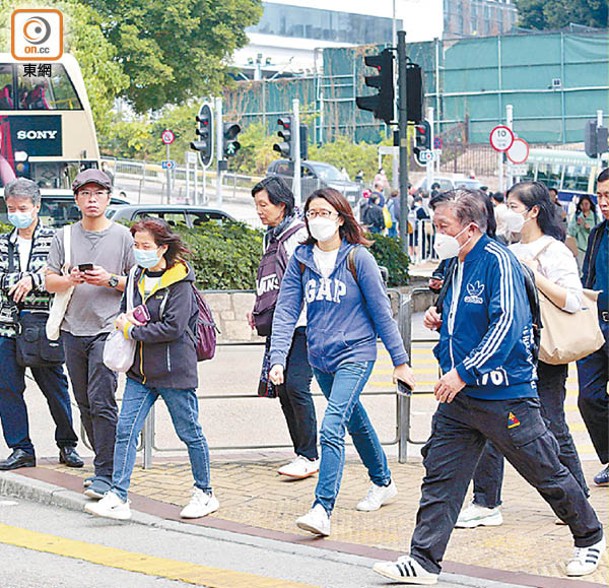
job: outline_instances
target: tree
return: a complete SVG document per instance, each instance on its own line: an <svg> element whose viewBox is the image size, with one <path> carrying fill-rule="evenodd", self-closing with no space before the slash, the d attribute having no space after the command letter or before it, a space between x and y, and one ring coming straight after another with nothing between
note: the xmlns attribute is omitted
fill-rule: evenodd
<svg viewBox="0 0 609 588"><path fill-rule="evenodd" d="M113 0L95 0L87 2L101 14L104 33L117 50L117 59L130 79L125 95L139 113L152 109L159 109L167 103L179 104L193 97L218 94L228 80L229 69L227 65L235 50L247 44L245 28L256 23L262 14L261 0L174 0L170 2L163 0L131 0L125 3Z"/></svg>
<svg viewBox="0 0 609 588"><path fill-rule="evenodd" d="M598 28L608 28L608 0L518 0L517 4L519 16L519 25L525 28L531 28L541 30L550 30L563 28L571 23Z"/></svg>

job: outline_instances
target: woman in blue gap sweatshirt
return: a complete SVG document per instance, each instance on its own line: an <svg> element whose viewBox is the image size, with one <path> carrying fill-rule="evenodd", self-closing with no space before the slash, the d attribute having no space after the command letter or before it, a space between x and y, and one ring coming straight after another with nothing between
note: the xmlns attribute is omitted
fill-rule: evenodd
<svg viewBox="0 0 609 588"><path fill-rule="evenodd" d="M364 236L354 217L349 202L337 191L329 188L316 191L306 201L304 212L309 238L292 256L283 279L273 321L271 345L271 379L276 385L283 382L285 364L295 326L305 300L307 304L307 334L309 361L328 404L320 430L321 462L313 509L295 522L299 527L318 535L330 535L330 518L340 486L344 462L344 436L348 429L360 457L367 468L372 484L367 496L356 507L363 512L377 510L398 494L383 449L359 397L372 371L377 355L377 334L381 338L394 363L393 381L399 379L414 387L414 374L406 363L409 359L395 323L377 264L365 247L371 244Z"/></svg>

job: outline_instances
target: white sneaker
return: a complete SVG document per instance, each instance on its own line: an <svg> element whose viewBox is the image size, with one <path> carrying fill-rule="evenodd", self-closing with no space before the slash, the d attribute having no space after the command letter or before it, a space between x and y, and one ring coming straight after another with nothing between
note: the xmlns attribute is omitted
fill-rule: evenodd
<svg viewBox="0 0 609 588"><path fill-rule="evenodd" d="M575 547L573 559L567 563L566 570L567 576L583 576L593 573L598 567L601 559L606 549L606 541L604 537L599 542L591 546L581 548Z"/></svg>
<svg viewBox="0 0 609 588"><path fill-rule="evenodd" d="M404 584L415 584L432 585L437 583L439 574L435 574L427 571L415 560L409 556L404 556L399 558L396 562L379 562L373 565L373 571L385 577Z"/></svg>
<svg viewBox="0 0 609 588"><path fill-rule="evenodd" d="M296 520L296 524L299 528L321 536L329 536L331 531L331 525L330 518L323 506L321 504L317 504L305 515Z"/></svg>
<svg viewBox="0 0 609 588"><path fill-rule="evenodd" d="M180 518L200 518L205 516L218 510L219 506L219 502L213 493L209 495L199 488L195 488L191 499L188 505L184 507L180 513Z"/></svg>
<svg viewBox="0 0 609 588"><path fill-rule="evenodd" d="M389 503L392 499L396 497L398 493L396 485L392 480L388 486L379 486L372 484L368 491L366 497L359 502L355 508L359 511L369 512L378 510L383 506Z"/></svg>
<svg viewBox="0 0 609 588"><path fill-rule="evenodd" d="M320 460L310 460L303 456L299 455L293 461L286 465L281 467L278 471L278 474L297 479L302 479L310 477L319 471Z"/></svg>
<svg viewBox="0 0 609 588"><path fill-rule="evenodd" d="M498 526L502 525L503 521L502 515L499 507L491 508L482 507L473 503L460 512L458 519L454 526L457 528L475 528L479 526Z"/></svg>
<svg viewBox="0 0 609 588"><path fill-rule="evenodd" d="M122 501L119 496L110 490L98 501L89 503L85 505L85 511L91 514L107 518L118 520L129 520L132 516L129 504L129 501Z"/></svg>

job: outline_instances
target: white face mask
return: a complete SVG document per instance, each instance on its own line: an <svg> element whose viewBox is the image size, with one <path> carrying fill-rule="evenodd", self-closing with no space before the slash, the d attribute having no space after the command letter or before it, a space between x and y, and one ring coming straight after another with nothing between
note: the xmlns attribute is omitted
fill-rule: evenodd
<svg viewBox="0 0 609 588"><path fill-rule="evenodd" d="M331 240L337 232L339 227L336 221L328 218L316 217L308 221L309 230L313 238L319 242L323 242Z"/></svg>
<svg viewBox="0 0 609 588"><path fill-rule="evenodd" d="M508 214L505 215L505 221L507 230L513 233L520 233L526 221L523 215L512 210L508 210Z"/></svg>
<svg viewBox="0 0 609 588"><path fill-rule="evenodd" d="M469 239L461 246L456 238L468 229L466 227L455 236L452 236L440 233L436 234L434 245L434 249L440 260L449 259L457 256L459 252L469 241Z"/></svg>

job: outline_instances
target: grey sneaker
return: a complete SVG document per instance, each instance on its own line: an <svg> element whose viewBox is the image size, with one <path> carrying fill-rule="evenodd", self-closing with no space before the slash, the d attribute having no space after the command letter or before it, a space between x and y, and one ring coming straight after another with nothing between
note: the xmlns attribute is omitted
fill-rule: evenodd
<svg viewBox="0 0 609 588"><path fill-rule="evenodd" d="M460 512L457 522L455 524L455 528L475 528L479 526L500 526L503 522L502 515L499 507L491 508L482 507L473 503Z"/></svg>

